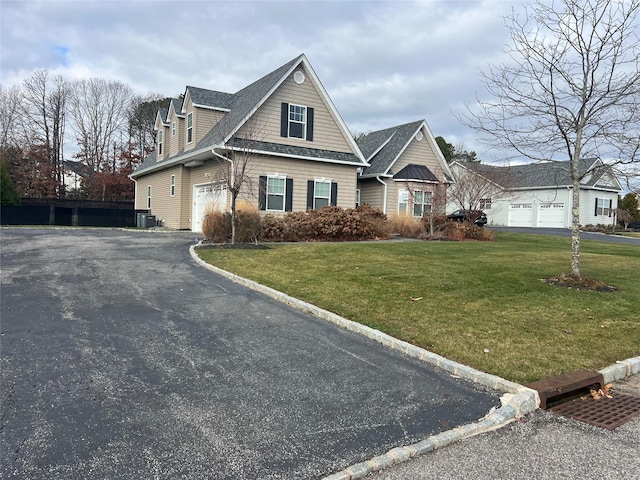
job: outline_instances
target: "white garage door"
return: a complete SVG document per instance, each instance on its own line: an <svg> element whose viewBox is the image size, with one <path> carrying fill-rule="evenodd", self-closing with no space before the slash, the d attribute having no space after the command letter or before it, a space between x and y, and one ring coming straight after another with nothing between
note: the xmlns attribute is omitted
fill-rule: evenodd
<svg viewBox="0 0 640 480"><path fill-rule="evenodd" d="M202 232L202 223L207 207L210 206L217 210L223 210L226 206L226 185L218 185L214 186L210 184L206 185L194 186L193 198L192 223L192 231L197 232Z"/></svg>
<svg viewBox="0 0 640 480"><path fill-rule="evenodd" d="M565 226L565 208L564 203L545 203L539 205L537 225L538 227L557 228L561 228Z"/></svg>
<svg viewBox="0 0 640 480"><path fill-rule="evenodd" d="M532 226L532 213L533 209L531 203L520 203L516 204L509 204L509 213L508 226L521 227L528 227Z"/></svg>

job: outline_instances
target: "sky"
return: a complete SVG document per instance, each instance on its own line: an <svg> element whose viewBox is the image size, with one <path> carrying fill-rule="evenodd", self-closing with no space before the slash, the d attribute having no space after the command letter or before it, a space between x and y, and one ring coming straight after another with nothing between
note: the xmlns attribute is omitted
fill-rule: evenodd
<svg viewBox="0 0 640 480"><path fill-rule="evenodd" d="M522 7L519 1L430 0L414 1L172 1L156 0L58 1L0 0L0 83L6 88L18 84L36 70L47 69L53 75L60 74L70 80L95 77L121 81L140 94L155 93L174 97L184 92L186 85L233 93L304 52L351 132L363 133L425 118L435 136L440 135L455 146L476 151L485 162L500 156L477 143L477 134L455 118L484 91L478 70L503 60L509 39L502 17Z"/></svg>

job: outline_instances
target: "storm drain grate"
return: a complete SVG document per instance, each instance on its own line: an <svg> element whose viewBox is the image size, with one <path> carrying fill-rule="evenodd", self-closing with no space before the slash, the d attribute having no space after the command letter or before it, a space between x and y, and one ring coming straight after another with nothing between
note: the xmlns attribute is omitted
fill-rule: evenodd
<svg viewBox="0 0 640 480"><path fill-rule="evenodd" d="M619 393L613 393L611 398L601 398L596 400L589 395L584 397L577 398L554 406L548 409L549 411L581 421L605 429L612 430L634 418L640 416L640 397Z"/></svg>

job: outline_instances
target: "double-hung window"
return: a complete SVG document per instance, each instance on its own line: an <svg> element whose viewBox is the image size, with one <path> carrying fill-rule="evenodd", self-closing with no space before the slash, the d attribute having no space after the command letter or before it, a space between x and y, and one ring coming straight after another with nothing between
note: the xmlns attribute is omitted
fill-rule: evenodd
<svg viewBox="0 0 640 480"><path fill-rule="evenodd" d="M413 206L413 216L422 217L426 213L431 212L431 193L418 190L414 191Z"/></svg>
<svg viewBox="0 0 640 480"><path fill-rule="evenodd" d="M612 208L612 200L608 199L600 198L596 198L596 203L595 216L611 216Z"/></svg>
<svg viewBox="0 0 640 480"><path fill-rule="evenodd" d="M399 192L398 203L398 213L401 215L406 215L407 213L408 201L409 194L408 190L400 190Z"/></svg>
<svg viewBox="0 0 640 480"><path fill-rule="evenodd" d="M313 209L319 209L326 206L330 205L331 187L331 181L317 181L317 179L314 183L314 192Z"/></svg>
<svg viewBox="0 0 640 480"><path fill-rule="evenodd" d="M266 210L279 211L285 211L285 201L286 179L283 177L277 177L267 176L266 195Z"/></svg>
<svg viewBox="0 0 640 480"><path fill-rule="evenodd" d="M171 131L172 137L176 135L176 123L174 120L171 125Z"/></svg>
<svg viewBox="0 0 640 480"><path fill-rule="evenodd" d="M314 109L313 107L299 105L281 102L281 127L280 136L286 138L294 138L309 141L313 141Z"/></svg>
<svg viewBox="0 0 640 480"><path fill-rule="evenodd" d="M293 104L289 104L289 129L288 136L294 138L305 139L306 125L306 107Z"/></svg>
<svg viewBox="0 0 640 480"><path fill-rule="evenodd" d="M170 196L175 196L175 175L171 175L170 180Z"/></svg>
<svg viewBox="0 0 640 480"><path fill-rule="evenodd" d="M151 200L152 188L150 184L147 188L147 208L148 210L151 209Z"/></svg>
<svg viewBox="0 0 640 480"><path fill-rule="evenodd" d="M187 114L187 127L186 134L187 138L186 143L191 143L193 139L193 114L192 112Z"/></svg>
<svg viewBox="0 0 640 480"><path fill-rule="evenodd" d="M160 130L158 132L158 155L161 156L163 152L163 132L164 131Z"/></svg>

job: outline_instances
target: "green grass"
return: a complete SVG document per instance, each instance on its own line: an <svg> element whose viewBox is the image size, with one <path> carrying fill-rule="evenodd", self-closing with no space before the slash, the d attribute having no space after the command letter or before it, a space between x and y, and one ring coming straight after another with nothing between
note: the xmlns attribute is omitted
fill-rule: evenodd
<svg viewBox="0 0 640 480"><path fill-rule="evenodd" d="M569 272L570 244L566 238L500 233L494 242L317 243L277 245L265 250L239 250L221 249L199 250L200 256L208 262L409 342L470 366L519 382L525 382L580 368L601 368L622 359L640 354L640 248L634 246L582 241L582 273L617 287L619 292L597 293L547 285L539 279Z"/></svg>

